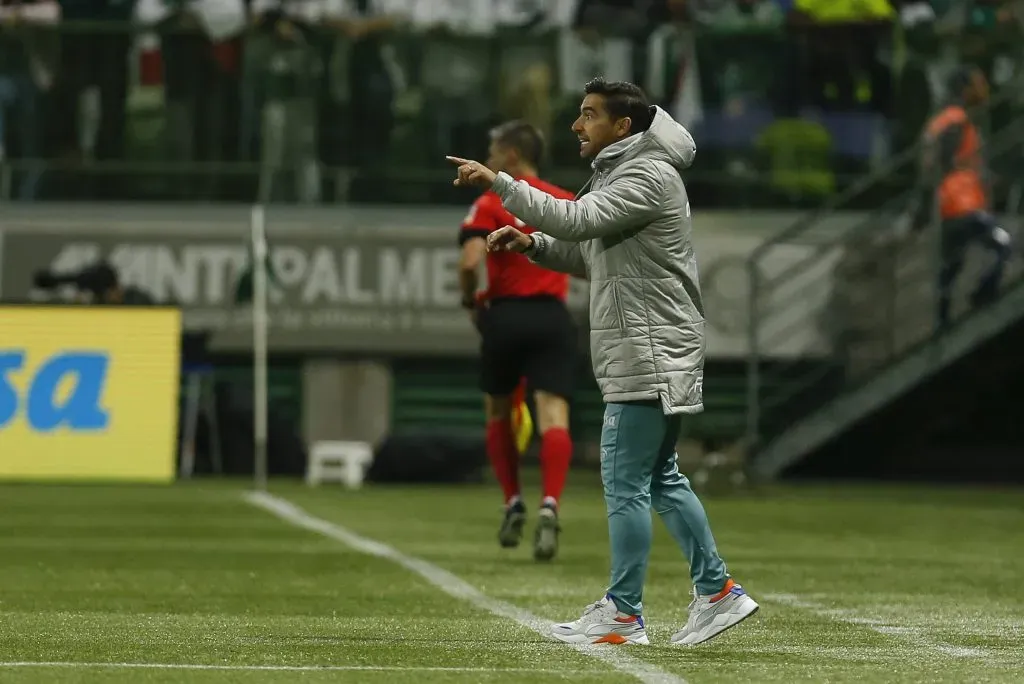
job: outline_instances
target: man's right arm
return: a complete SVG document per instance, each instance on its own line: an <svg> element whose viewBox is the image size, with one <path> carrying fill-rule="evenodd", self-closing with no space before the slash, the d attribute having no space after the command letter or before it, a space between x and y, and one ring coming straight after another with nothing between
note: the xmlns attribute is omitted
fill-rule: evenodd
<svg viewBox="0 0 1024 684"><path fill-rule="evenodd" d="M506 210L525 223L545 232L549 236L571 242L581 242L620 233L649 224L663 211L666 183L661 163L644 163L635 161L625 163L616 173L616 181L600 189L591 191L576 200L558 198L521 180L517 181L503 171L495 176L491 189L501 200Z"/></svg>
<svg viewBox="0 0 1024 684"><path fill-rule="evenodd" d="M588 278L587 267L582 252L581 243L555 239L538 231L530 234L532 245L524 254L534 263L547 269L564 273L583 279Z"/></svg>

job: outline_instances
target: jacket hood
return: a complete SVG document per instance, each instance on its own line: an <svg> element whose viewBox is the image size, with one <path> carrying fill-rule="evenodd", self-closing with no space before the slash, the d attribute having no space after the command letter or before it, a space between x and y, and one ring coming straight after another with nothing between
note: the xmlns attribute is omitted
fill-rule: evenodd
<svg viewBox="0 0 1024 684"><path fill-rule="evenodd" d="M642 158L667 162L680 171L689 167L694 160L696 148L693 138L687 130L660 107L652 106L653 116L650 128L641 134L630 136L610 145L599 153L592 163L594 169L606 169L636 158Z"/></svg>

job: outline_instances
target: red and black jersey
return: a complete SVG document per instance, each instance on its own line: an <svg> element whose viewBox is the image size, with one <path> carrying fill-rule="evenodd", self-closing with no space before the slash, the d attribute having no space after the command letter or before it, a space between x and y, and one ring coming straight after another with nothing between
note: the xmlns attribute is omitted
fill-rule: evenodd
<svg viewBox="0 0 1024 684"><path fill-rule="evenodd" d="M566 301L570 276L545 269L532 263L524 255L508 252L494 252L487 255L488 288L486 295L488 299L551 296ZM475 237L486 238L489 233L507 225L513 226L525 233L533 233L535 229L524 224L505 209L496 193L488 191L475 201L461 227L459 243ZM573 200L575 195L559 187L545 182L535 177L523 177L527 183L557 198Z"/></svg>

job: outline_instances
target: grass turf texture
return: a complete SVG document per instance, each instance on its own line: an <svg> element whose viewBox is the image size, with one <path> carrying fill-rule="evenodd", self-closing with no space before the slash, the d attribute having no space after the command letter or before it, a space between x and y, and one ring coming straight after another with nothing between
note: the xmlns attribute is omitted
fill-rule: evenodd
<svg viewBox="0 0 1024 684"><path fill-rule="evenodd" d="M244 484L200 482L167 487L0 486L0 683L31 682L621 682L629 679L604 663L445 594L393 562L357 553L339 542L295 527L243 501ZM1024 510L1019 492L862 487L778 489L758 496L706 500L719 543L734 575L762 605L762 611L742 626L703 646L687 650L667 645L669 635L685 621L689 587L686 565L658 522L645 602L653 646L629 648L627 653L687 682L1024 682ZM499 495L493 487L318 489L276 482L270 490L315 516L449 570L491 597L552 620L571 619L603 592L607 571L607 536L602 497L596 482L578 478L564 499L562 553L552 565L533 563L528 541L516 551L501 550L496 543ZM218 666L229 670L101 667L99 663ZM270 669L312 667L335 666L336 670Z"/></svg>

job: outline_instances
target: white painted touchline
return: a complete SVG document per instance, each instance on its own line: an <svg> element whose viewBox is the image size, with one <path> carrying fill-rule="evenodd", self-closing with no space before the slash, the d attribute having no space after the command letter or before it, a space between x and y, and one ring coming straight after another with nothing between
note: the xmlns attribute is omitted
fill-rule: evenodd
<svg viewBox="0 0 1024 684"><path fill-rule="evenodd" d="M173 663L81 662L26 662L0 662L0 669L28 668L107 669L197 670L202 671L220 671L325 672L436 672L463 673L517 673L579 675L589 675L600 674L595 670L568 670L525 668L514 668L402 666L316 665L300 666L272 665L229 665Z"/></svg>
<svg viewBox="0 0 1024 684"><path fill-rule="evenodd" d="M358 535L338 525L312 516L286 500L261 492L250 492L244 496L248 502L298 527L318 533L363 553L388 560L418 575L431 584L452 597L464 600L478 608L513 621L545 637L550 637L550 622L508 603L491 598L455 575L440 567L418 558L407 555L385 544ZM645 684L686 684L686 680L637 658L624 651L630 646L608 646L566 645L584 654L601 660L618 670L639 680Z"/></svg>
<svg viewBox="0 0 1024 684"><path fill-rule="evenodd" d="M884 621L861 616L850 610L831 608L805 597L789 594L767 594L762 597L766 600L805 610L827 618L853 625L861 626L887 636L898 637L955 658L984 658L990 655L986 649L953 646L930 639L924 630L910 626L891 625Z"/></svg>

